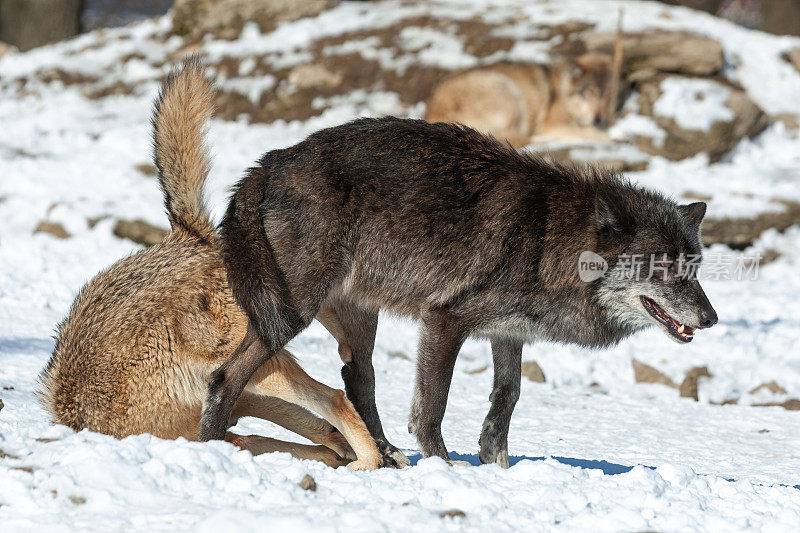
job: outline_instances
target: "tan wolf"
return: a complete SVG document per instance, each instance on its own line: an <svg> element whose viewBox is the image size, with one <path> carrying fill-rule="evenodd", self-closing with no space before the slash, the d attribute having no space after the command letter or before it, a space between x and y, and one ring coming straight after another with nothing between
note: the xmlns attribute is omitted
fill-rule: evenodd
<svg viewBox="0 0 800 533"><path fill-rule="evenodd" d="M203 186L211 164L204 142L205 126L213 111L214 90L197 59L189 59L164 82L153 116L155 162L172 230L161 243L121 260L97 275L81 289L65 320L59 325L54 352L41 377L41 399L54 421L77 430L84 428L120 437L146 432L165 439L198 439L203 403L212 371L219 367L243 340L249 321L232 296L218 247L218 239L203 199ZM240 417L253 416L272 421L312 441L318 446L290 443L264 437L228 434L226 439L254 454L285 450L300 458L315 459L333 466L346 464L355 469L374 469L381 464L381 454L359 415L341 390L332 389L308 377L289 352L283 350L252 375L228 422L233 425ZM319 319L338 341L341 358L348 360L349 350L334 311L322 308Z"/></svg>

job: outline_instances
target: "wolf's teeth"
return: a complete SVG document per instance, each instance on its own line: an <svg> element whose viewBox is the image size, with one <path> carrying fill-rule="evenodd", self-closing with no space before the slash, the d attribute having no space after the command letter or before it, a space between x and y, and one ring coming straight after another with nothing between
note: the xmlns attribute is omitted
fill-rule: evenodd
<svg viewBox="0 0 800 533"><path fill-rule="evenodd" d="M685 329L683 324L681 324L677 331L682 334L684 333L684 329Z"/></svg>

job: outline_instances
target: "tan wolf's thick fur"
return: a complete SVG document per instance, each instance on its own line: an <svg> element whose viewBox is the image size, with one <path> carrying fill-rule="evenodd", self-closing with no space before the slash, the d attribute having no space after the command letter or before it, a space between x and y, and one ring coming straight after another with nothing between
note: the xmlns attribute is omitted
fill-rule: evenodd
<svg viewBox="0 0 800 533"><path fill-rule="evenodd" d="M600 54L585 54L574 59L545 67L534 64L504 63L481 67L456 74L443 81L433 92L427 103L426 121L461 123L519 147L538 142L580 139L607 140L606 133L596 127L607 118L607 87L611 69L611 58Z"/></svg>
<svg viewBox="0 0 800 533"><path fill-rule="evenodd" d="M155 160L172 230L161 243L121 260L99 274L83 287L58 331L54 352L41 377L41 399L55 422L77 429L86 428L119 437L146 432L165 439L181 437L197 441L206 389L212 371L221 365L244 339L248 320L233 298L219 251L217 237L203 199L203 186L211 164L204 143L205 124L213 112L214 91L198 61L190 60L169 76L156 103L154 119ZM287 451L298 457L320 460L333 466L349 463L353 469L378 468L382 458L364 423L342 391L329 388L308 376L285 349L263 365L248 383L231 416L231 424L243 416L255 416L272 421L313 441L317 446L290 443L257 436L228 435L227 439L255 454L273 451ZM320 312L320 319L339 341L342 358L347 360L350 351L335 313L329 309ZM323 420L305 409L319 413Z"/></svg>

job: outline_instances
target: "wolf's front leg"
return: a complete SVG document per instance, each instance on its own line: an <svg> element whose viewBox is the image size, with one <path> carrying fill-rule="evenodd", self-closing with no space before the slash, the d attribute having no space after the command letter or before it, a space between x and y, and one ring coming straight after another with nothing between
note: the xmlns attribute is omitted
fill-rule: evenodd
<svg viewBox="0 0 800 533"><path fill-rule="evenodd" d="M340 298L331 302L318 313L317 318L334 336L339 343L340 356L345 363L341 371L348 399L352 402L378 445L387 463L400 467L409 466L410 462L406 456L386 439L375 401L375 380L372 357L378 321L378 311L361 308L353 302Z"/></svg>
<svg viewBox="0 0 800 533"><path fill-rule="evenodd" d="M420 446L423 457L439 456L449 462L449 457L441 433L441 425L445 410L456 357L467 335L452 316L444 310L427 311L422 316L415 386L409 423L409 432L414 433Z"/></svg>
<svg viewBox="0 0 800 533"><path fill-rule="evenodd" d="M494 367L494 376L493 389L490 397L491 407L485 419L479 443L480 447L480 452L479 456L482 463L497 463L504 468L509 468L508 437L510 421L514 408L520 394L522 342L514 339L493 339L491 343Z"/></svg>

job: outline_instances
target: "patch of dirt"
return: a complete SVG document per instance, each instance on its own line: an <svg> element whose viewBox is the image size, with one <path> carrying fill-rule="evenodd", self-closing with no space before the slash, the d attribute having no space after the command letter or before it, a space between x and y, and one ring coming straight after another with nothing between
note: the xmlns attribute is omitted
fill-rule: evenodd
<svg viewBox="0 0 800 533"><path fill-rule="evenodd" d="M450 517L451 518L466 518L466 513L458 509L450 509L452 510L443 511L439 513L439 517L442 518Z"/></svg>
<svg viewBox="0 0 800 533"><path fill-rule="evenodd" d="M137 86L118 81L112 84L98 87L87 87L81 91L82 95L90 99L99 99L114 95L128 95L133 94Z"/></svg>
<svg viewBox="0 0 800 533"><path fill-rule="evenodd" d="M33 234L42 233L46 233L60 239L66 239L71 237L71 235L61 224L44 220L38 224L34 230Z"/></svg>
<svg viewBox="0 0 800 533"><path fill-rule="evenodd" d="M7 459L5 458L16 460L21 459L18 456L4 452L1 448L0 451L0 459Z"/></svg>
<svg viewBox="0 0 800 533"><path fill-rule="evenodd" d="M522 364L522 376L533 382L541 383L545 383L546 379L544 374L539 364L535 361L523 361Z"/></svg>
<svg viewBox="0 0 800 533"><path fill-rule="evenodd" d="M679 387L670 377L653 367L632 358L632 364L634 372L634 378L637 383L652 383L663 384L673 388L678 389Z"/></svg>
<svg viewBox="0 0 800 533"><path fill-rule="evenodd" d="M67 86L76 85L84 85L97 82L98 78L84 75L79 73L66 71L60 68L52 68L38 74L39 79L46 83L51 83L57 81Z"/></svg>
<svg viewBox="0 0 800 533"><path fill-rule="evenodd" d="M154 177L157 171L156 167L150 163L143 163L137 164L134 168L142 174L148 177Z"/></svg>
<svg viewBox="0 0 800 533"><path fill-rule="evenodd" d="M103 215L95 217L87 218L87 224L89 228L89 229L93 229L98 223L105 219L110 218L110 215Z"/></svg>
<svg viewBox="0 0 800 533"><path fill-rule="evenodd" d="M698 402L698 379L701 377L713 377L706 366L700 366L698 367L694 367L687 372L685 377L679 388L679 393L680 397L691 398Z"/></svg>
<svg viewBox="0 0 800 533"><path fill-rule="evenodd" d="M392 351L394 352L389 352L388 356L391 358L400 359L408 361L411 361L411 358L403 352L401 351Z"/></svg>
<svg viewBox="0 0 800 533"><path fill-rule="evenodd" d="M753 404L753 406L758 407L782 407L787 410L800 410L800 399L789 399L783 402L769 402L765 403Z"/></svg>
<svg viewBox="0 0 800 533"><path fill-rule="evenodd" d="M763 383L755 387L749 391L749 394L757 394L760 390L765 389L769 390L772 394L785 394L788 392L774 380L772 381Z"/></svg>

